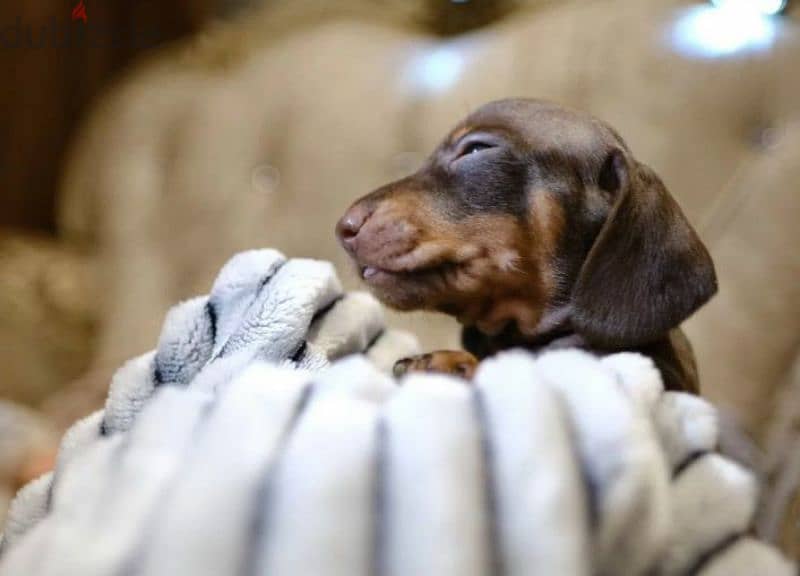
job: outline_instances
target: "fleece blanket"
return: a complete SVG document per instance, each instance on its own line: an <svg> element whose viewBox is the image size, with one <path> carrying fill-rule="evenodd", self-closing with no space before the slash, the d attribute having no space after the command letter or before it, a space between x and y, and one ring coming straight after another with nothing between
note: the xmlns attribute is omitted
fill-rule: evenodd
<svg viewBox="0 0 800 576"><path fill-rule="evenodd" d="M238 255L222 271L209 296L182 303L168 314L157 349L124 365L114 377L105 409L77 423L64 437L55 471L24 487L12 505L0 549L1 575L214 575L329 576L630 575L790 575L797 569L774 549L751 536L758 486L753 474L716 452L719 430L715 408L697 397L664 391L660 376L650 360L630 352L599 358L578 350L560 350L537 355L514 350L482 363L472 384L448 376L411 374L398 383L389 374L393 361L417 350L413 337L384 329L380 307L368 294L343 294L330 264L286 258L266 249Z"/></svg>

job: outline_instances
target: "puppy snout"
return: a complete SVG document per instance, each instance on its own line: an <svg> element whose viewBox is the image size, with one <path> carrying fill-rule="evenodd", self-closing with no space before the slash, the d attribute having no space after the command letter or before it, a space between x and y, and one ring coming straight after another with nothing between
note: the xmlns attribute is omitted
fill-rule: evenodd
<svg viewBox="0 0 800 576"><path fill-rule="evenodd" d="M364 224L371 214L371 210L361 203L357 203L349 209L339 221L336 227L336 234L344 248L350 252L354 252L355 248L356 239Z"/></svg>

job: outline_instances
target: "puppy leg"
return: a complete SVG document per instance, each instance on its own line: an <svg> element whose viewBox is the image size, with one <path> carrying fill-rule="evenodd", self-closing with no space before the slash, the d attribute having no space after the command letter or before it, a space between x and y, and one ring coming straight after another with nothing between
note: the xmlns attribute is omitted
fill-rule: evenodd
<svg viewBox="0 0 800 576"><path fill-rule="evenodd" d="M441 373L455 375L467 380L471 380L479 362L475 356L465 351L458 351L442 350L402 359L396 362L393 369L394 376L398 377L411 372L424 372Z"/></svg>

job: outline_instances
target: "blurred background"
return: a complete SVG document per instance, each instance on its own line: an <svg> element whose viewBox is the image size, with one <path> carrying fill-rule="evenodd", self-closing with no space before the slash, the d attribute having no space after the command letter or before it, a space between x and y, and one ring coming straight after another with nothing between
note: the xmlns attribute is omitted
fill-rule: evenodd
<svg viewBox="0 0 800 576"><path fill-rule="evenodd" d="M488 99L515 96L547 98L594 113L615 125L639 158L659 172L711 250L722 286L717 297L686 325L698 357L704 394L725 408L761 446L792 436L800 426L800 258L797 253L800 236L800 2L773 0L348 0L333 2L258 0L164 0L129 3L92 0L4 0L0 6L0 225L0 518L15 487L50 466L59 433L72 421L102 406L111 373L122 361L154 347L164 313L176 301L207 292L217 270L235 251L273 245L289 255L334 260L349 288L358 285L332 234L336 220L354 198L415 168L455 121ZM392 314L391 322L412 329L429 348L457 346L457 327L446 317ZM798 545L791 534L783 545Z"/></svg>

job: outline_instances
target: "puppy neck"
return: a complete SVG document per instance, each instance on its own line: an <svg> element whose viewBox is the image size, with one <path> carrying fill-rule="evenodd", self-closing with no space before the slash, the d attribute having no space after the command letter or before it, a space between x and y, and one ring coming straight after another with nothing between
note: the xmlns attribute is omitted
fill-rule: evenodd
<svg viewBox="0 0 800 576"><path fill-rule="evenodd" d="M574 331L571 324L571 314L572 310L569 304L550 307L541 313L534 327L526 329L521 327L519 323L515 321L508 322L499 330L488 331L482 329L479 323L464 324L462 335L462 342L465 348L479 358L483 358L504 350L517 347L527 348L532 350L547 347L588 347L585 339Z"/></svg>

